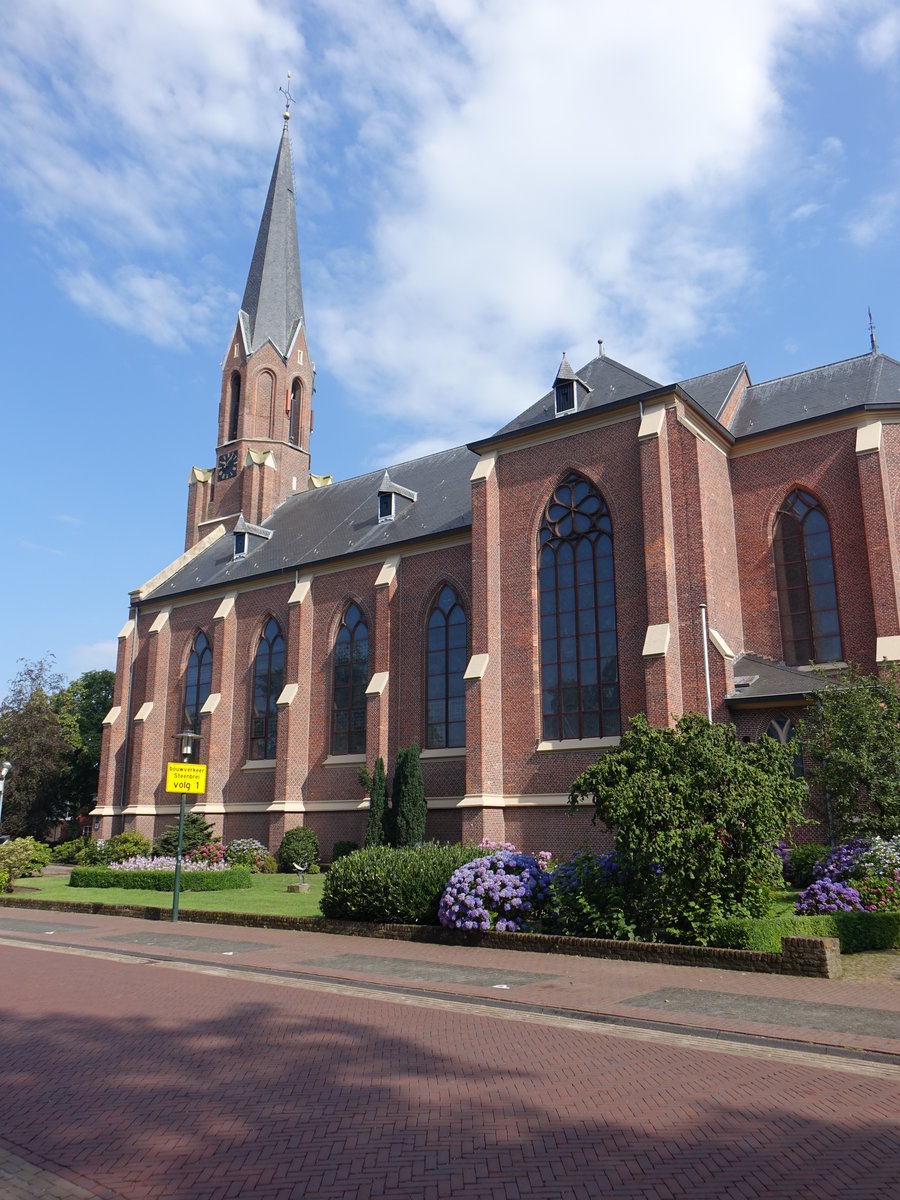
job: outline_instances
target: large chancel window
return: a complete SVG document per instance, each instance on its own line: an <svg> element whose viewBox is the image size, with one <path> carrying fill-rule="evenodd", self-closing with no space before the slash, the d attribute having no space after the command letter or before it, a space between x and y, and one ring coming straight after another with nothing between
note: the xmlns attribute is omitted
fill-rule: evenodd
<svg viewBox="0 0 900 1200"><path fill-rule="evenodd" d="M426 748L456 747L465 745L465 691L463 677L467 659L467 626L465 612L455 591L446 585L440 593L428 619L427 636L427 703Z"/></svg>
<svg viewBox="0 0 900 1200"><path fill-rule="evenodd" d="M212 666L212 651L208 640L204 632L198 632L189 655L185 678L184 701L182 724L182 730L199 732L200 710L210 694Z"/></svg>
<svg viewBox="0 0 900 1200"><path fill-rule="evenodd" d="M609 512L602 497L585 478L571 472L556 488L546 508L539 536L539 585L543 739L553 741L619 735L620 722L612 532Z"/></svg>
<svg viewBox="0 0 900 1200"><path fill-rule="evenodd" d="M785 500L776 517L774 545L777 587L784 659L787 663L799 665L840 661L842 652L830 531L828 521L817 500L805 491L796 488Z"/></svg>
<svg viewBox="0 0 900 1200"><path fill-rule="evenodd" d="M274 759L276 755L277 731L277 700L283 688L284 678L284 640L278 623L273 619L269 619L261 635L254 662L253 677L250 752L250 759L263 760Z"/></svg>
<svg viewBox="0 0 900 1200"><path fill-rule="evenodd" d="M334 658L332 733L332 753L336 755L364 753L366 748L366 689L368 682L368 630L361 612L355 603L350 603L344 615L335 641Z"/></svg>

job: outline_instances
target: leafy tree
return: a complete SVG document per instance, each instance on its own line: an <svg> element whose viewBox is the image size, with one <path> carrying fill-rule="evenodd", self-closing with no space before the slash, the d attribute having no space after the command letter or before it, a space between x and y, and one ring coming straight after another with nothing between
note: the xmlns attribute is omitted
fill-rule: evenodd
<svg viewBox="0 0 900 1200"><path fill-rule="evenodd" d="M359 771L360 782L369 794L370 802L364 842L365 847L386 844L385 827L386 778L383 759L379 756L376 761L371 777L363 766Z"/></svg>
<svg viewBox="0 0 900 1200"><path fill-rule="evenodd" d="M68 815L63 786L63 777L71 756L80 739L75 718L67 711L55 712L54 697L63 687L63 677L54 671L54 657L49 655L35 661L20 660L21 668L10 684L9 692L0 705L0 755L13 764L6 781L2 818L3 831L16 837L32 835L43 839L49 824Z"/></svg>
<svg viewBox="0 0 900 1200"><path fill-rule="evenodd" d="M820 808L833 845L856 836L880 835L889 838L900 832L900 673L895 667L880 675L866 675L854 667L847 677L811 695L806 716L798 733L810 762L809 777L814 786L813 803Z"/></svg>
<svg viewBox="0 0 900 1200"><path fill-rule="evenodd" d="M777 873L773 847L791 822L800 820L807 787L793 775L793 750L767 737L754 744L742 744L733 726L712 724L700 714L683 715L675 729L654 729L642 714L631 720L619 746L586 770L573 782L569 803L574 806L587 799L595 805L595 815L614 831L624 923L643 939L708 942L716 925L724 916L757 916L765 914Z"/></svg>
<svg viewBox="0 0 900 1200"><path fill-rule="evenodd" d="M419 845L424 841L427 807L418 746L414 743L405 749L398 750L397 759L392 785L391 814L391 843L398 847Z"/></svg>
<svg viewBox="0 0 900 1200"><path fill-rule="evenodd" d="M115 675L111 670L87 671L55 696L52 706L62 720L69 719L73 747L63 771L60 783L60 794L69 818L91 805L98 788L103 719L112 705Z"/></svg>

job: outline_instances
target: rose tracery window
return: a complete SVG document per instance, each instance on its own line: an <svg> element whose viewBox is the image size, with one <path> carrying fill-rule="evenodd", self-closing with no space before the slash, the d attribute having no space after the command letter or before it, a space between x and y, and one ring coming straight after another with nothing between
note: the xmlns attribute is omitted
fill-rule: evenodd
<svg viewBox="0 0 900 1200"><path fill-rule="evenodd" d="M784 659L790 665L804 665L810 662L836 662L842 659L842 650L829 523L817 500L802 489L794 489L782 504L776 518L774 541L776 576Z"/></svg>
<svg viewBox="0 0 900 1200"><path fill-rule="evenodd" d="M557 486L546 508L539 536L539 578L542 705L542 733L545 740L562 740L619 735L620 715L612 534L609 511L600 493L584 478L572 472Z"/></svg>

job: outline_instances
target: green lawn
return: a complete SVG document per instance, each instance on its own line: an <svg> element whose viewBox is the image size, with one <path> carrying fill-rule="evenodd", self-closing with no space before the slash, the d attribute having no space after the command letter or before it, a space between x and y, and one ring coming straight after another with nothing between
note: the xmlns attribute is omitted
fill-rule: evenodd
<svg viewBox="0 0 900 1200"><path fill-rule="evenodd" d="M319 906L325 879L324 873L309 877L309 893L287 893L287 886L295 881L294 875L279 874L275 875L253 875L251 889L232 891L210 892L181 892L179 910L192 909L220 912L300 916L321 916ZM134 905L172 909L172 893L116 888L75 888L69 886L68 876L54 875L19 880L11 896L25 904L30 900L44 899L86 904L96 902L114 905Z"/></svg>

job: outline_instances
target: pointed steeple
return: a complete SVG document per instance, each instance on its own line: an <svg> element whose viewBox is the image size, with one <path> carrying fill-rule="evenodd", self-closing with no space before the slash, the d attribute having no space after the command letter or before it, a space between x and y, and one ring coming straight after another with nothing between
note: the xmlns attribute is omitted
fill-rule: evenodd
<svg viewBox="0 0 900 1200"><path fill-rule="evenodd" d="M303 324L303 305L291 152L286 112L284 128L269 187L241 307L241 318L250 353L255 353L269 338L282 356L286 356L297 326Z"/></svg>

